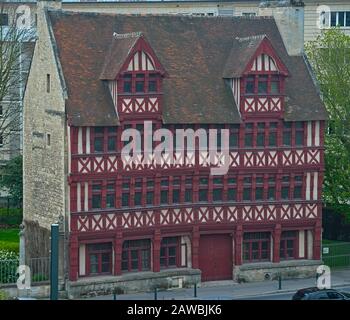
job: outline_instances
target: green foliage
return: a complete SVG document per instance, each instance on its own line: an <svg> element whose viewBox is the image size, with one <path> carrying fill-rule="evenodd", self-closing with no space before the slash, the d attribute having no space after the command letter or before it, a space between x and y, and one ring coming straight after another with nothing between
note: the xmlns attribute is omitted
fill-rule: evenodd
<svg viewBox="0 0 350 320"><path fill-rule="evenodd" d="M0 229L0 253L4 251L8 252L13 252L17 254L19 251L19 229ZM5 258L0 255L0 259L4 259Z"/></svg>
<svg viewBox="0 0 350 320"><path fill-rule="evenodd" d="M339 28L333 28L326 31L315 40L310 42L306 46L306 52L316 76L320 89L323 100L325 103L330 118L328 131L325 140L325 159L326 169L323 195L326 202L338 210L342 210L349 204L350 194L350 36L345 35Z"/></svg>
<svg viewBox="0 0 350 320"><path fill-rule="evenodd" d="M3 300L8 300L9 298L6 292L2 290L0 290L0 301Z"/></svg>
<svg viewBox="0 0 350 320"><path fill-rule="evenodd" d="M23 216L22 209L20 208L8 208L10 209L4 208L0 208L0 224L11 226L17 226L20 224L21 224Z"/></svg>
<svg viewBox="0 0 350 320"><path fill-rule="evenodd" d="M15 283L17 280L18 276L17 274L17 270L19 262L19 257L16 253L0 249L0 283Z"/></svg>
<svg viewBox="0 0 350 320"><path fill-rule="evenodd" d="M13 200L20 205L22 203L23 193L23 189L22 166L22 156L18 156L8 162L2 171L2 178L0 181L0 188L8 190Z"/></svg>

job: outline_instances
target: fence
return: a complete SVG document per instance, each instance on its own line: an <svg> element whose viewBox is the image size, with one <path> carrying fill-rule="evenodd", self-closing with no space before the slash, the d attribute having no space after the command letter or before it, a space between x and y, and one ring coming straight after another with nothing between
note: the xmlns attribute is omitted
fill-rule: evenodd
<svg viewBox="0 0 350 320"><path fill-rule="evenodd" d="M41 258L33 258L29 260L29 264L31 275L31 282L32 284L45 282L49 280L50 276L50 257L43 257ZM18 277L17 269L19 265L19 262L16 258L11 260L0 260L0 286L7 284L16 284Z"/></svg>
<svg viewBox="0 0 350 320"><path fill-rule="evenodd" d="M350 242L330 241L324 241L322 248L322 261L323 259L325 265L335 268L336 267L350 267Z"/></svg>

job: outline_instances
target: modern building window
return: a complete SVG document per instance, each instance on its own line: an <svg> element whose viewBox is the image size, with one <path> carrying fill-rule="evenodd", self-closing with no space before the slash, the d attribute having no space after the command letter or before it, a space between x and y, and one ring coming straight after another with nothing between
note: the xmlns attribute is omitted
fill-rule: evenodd
<svg viewBox="0 0 350 320"><path fill-rule="evenodd" d="M166 237L168 238L163 238L161 242L160 255L160 264L161 268L167 268L176 267L180 265L179 242L179 238L177 237Z"/></svg>
<svg viewBox="0 0 350 320"><path fill-rule="evenodd" d="M350 11L340 11L336 12L331 12L330 17L330 26L333 27L337 27L335 26L342 27L350 27Z"/></svg>
<svg viewBox="0 0 350 320"><path fill-rule="evenodd" d="M112 243L100 243L98 244L87 244L87 271L88 275L108 274L112 274Z"/></svg>
<svg viewBox="0 0 350 320"><path fill-rule="evenodd" d="M143 240L130 240L124 241L122 249L122 271L126 272L139 271L146 271L150 270L151 266L151 242L148 238Z"/></svg>
<svg viewBox="0 0 350 320"><path fill-rule="evenodd" d="M280 248L280 259L283 260L292 259L296 259L297 257L297 232L295 231L285 231L281 233Z"/></svg>
<svg viewBox="0 0 350 320"><path fill-rule="evenodd" d="M270 232L250 232L248 233L244 233L243 240L243 262L250 262L269 261L270 259Z"/></svg>

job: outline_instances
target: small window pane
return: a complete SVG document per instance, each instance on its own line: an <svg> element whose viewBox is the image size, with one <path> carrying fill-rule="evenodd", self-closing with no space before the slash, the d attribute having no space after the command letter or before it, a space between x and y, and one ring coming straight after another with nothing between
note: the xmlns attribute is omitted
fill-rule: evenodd
<svg viewBox="0 0 350 320"><path fill-rule="evenodd" d="M271 84L271 94L278 94L279 92L279 82L275 81L272 81Z"/></svg>
<svg viewBox="0 0 350 320"><path fill-rule="evenodd" d="M180 201L180 190L178 189L174 189L173 192L173 203L179 203Z"/></svg>
<svg viewBox="0 0 350 320"><path fill-rule="evenodd" d="M129 194L127 193L123 193L122 196L122 206L124 207L128 207L129 205Z"/></svg>
<svg viewBox="0 0 350 320"><path fill-rule="evenodd" d="M251 134L245 134L245 146L248 147L252 147L253 143L253 135Z"/></svg>
<svg viewBox="0 0 350 320"><path fill-rule="evenodd" d="M148 91L151 92L156 92L157 90L156 81L149 81L148 86Z"/></svg>
<svg viewBox="0 0 350 320"><path fill-rule="evenodd" d="M107 194L106 199L106 207L109 208L114 208L115 206L115 195L113 194Z"/></svg>
<svg viewBox="0 0 350 320"><path fill-rule="evenodd" d="M259 147L263 147L265 144L265 137L264 133L258 133L257 136L257 146Z"/></svg>
<svg viewBox="0 0 350 320"><path fill-rule="evenodd" d="M206 190L199 190L199 200L200 202L204 202L208 201L208 191Z"/></svg>
<svg viewBox="0 0 350 320"><path fill-rule="evenodd" d="M294 189L294 199L301 199L302 195L302 187L300 186L295 186Z"/></svg>
<svg viewBox="0 0 350 320"><path fill-rule="evenodd" d="M140 192L135 192L134 201L135 206L137 206L141 205L142 193Z"/></svg>
<svg viewBox="0 0 350 320"><path fill-rule="evenodd" d="M185 192L185 202L192 202L192 189L186 189Z"/></svg>
<svg viewBox="0 0 350 320"><path fill-rule="evenodd" d="M267 87L268 89L267 82L265 81L259 81L258 86L258 93L261 94L266 94L267 92Z"/></svg>
<svg viewBox="0 0 350 320"><path fill-rule="evenodd" d="M147 192L146 199L147 197L146 202L147 200L147 205L153 205L154 193L155 192Z"/></svg>
<svg viewBox="0 0 350 320"><path fill-rule="evenodd" d="M302 146L303 144L303 136L304 136L302 131L297 131L296 134L296 145L298 146Z"/></svg>
<svg viewBox="0 0 350 320"><path fill-rule="evenodd" d="M268 190L268 200L275 200L275 187L269 187Z"/></svg>
<svg viewBox="0 0 350 320"><path fill-rule="evenodd" d="M214 189L213 192L213 201L222 201L222 189Z"/></svg>
<svg viewBox="0 0 350 320"><path fill-rule="evenodd" d="M253 94L255 90L254 81L247 81L246 86L246 93L249 94Z"/></svg>
<svg viewBox="0 0 350 320"><path fill-rule="evenodd" d="M166 190L162 190L161 193L161 204L167 204L168 202L168 191Z"/></svg>
<svg viewBox="0 0 350 320"><path fill-rule="evenodd" d="M92 208L94 209L101 208L101 195L93 195L92 198Z"/></svg>
<svg viewBox="0 0 350 320"><path fill-rule="evenodd" d="M336 26L336 21L337 13L335 12L331 12L331 26L334 27Z"/></svg>
<svg viewBox="0 0 350 320"><path fill-rule="evenodd" d="M259 201L263 200L263 187L257 187L255 191L255 198L258 202Z"/></svg>
<svg viewBox="0 0 350 320"><path fill-rule="evenodd" d="M144 82L142 81L136 81L136 92L144 92Z"/></svg>
<svg viewBox="0 0 350 320"><path fill-rule="evenodd" d="M97 138L95 138L94 141L94 151L97 152L103 152L103 138L101 137Z"/></svg>
<svg viewBox="0 0 350 320"><path fill-rule="evenodd" d="M108 140L108 151L115 151L116 149L116 138L114 137L109 137Z"/></svg>
<svg viewBox="0 0 350 320"><path fill-rule="evenodd" d="M251 188L244 188L243 191L243 201L250 201L251 199Z"/></svg>
<svg viewBox="0 0 350 320"><path fill-rule="evenodd" d="M132 88L131 81L124 81L124 84L123 89L124 93L131 93Z"/></svg>
<svg viewBox="0 0 350 320"><path fill-rule="evenodd" d="M283 188L282 186L281 193L281 198L284 200L288 200L289 198L289 187L285 186Z"/></svg>
<svg viewBox="0 0 350 320"><path fill-rule="evenodd" d="M289 132L284 132L283 135L283 145L286 146L291 146L291 133Z"/></svg>

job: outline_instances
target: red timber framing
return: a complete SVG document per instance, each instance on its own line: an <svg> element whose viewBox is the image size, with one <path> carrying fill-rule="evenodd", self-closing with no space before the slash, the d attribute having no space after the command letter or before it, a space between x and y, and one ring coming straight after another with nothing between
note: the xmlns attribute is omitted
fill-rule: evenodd
<svg viewBox="0 0 350 320"><path fill-rule="evenodd" d="M113 255L111 270L113 275L123 275L123 262L131 263L132 248L128 257L123 252L124 241L150 240L150 271L161 272L161 247L163 239L173 237L186 238L186 262L176 263L182 267L200 268L203 263L201 240L218 237L224 242L230 237L231 254L228 262L232 267L243 264L245 233L267 233L271 234L269 262L279 263L283 232L293 231L297 234L295 244L295 259L320 259L322 205L321 201L324 161L324 121L283 122L284 104L284 80L289 74L268 42L264 41L250 61L240 81L240 107L243 123L236 125L163 125L162 120L162 79L167 75L149 44L141 37L136 43L116 77L117 85L117 108L121 125L115 128L105 127L70 127L70 173L68 179L70 190L70 279L74 281L80 277L80 245L111 242ZM124 144L121 140L122 131L127 128L141 128L144 120L152 120L154 129L167 128L173 131L182 128L230 128L230 159L229 172L221 177L211 177L208 156L199 151L198 141L194 155L184 154L182 162L168 163L165 158L163 164L147 163L122 163L120 153ZM268 89L266 94L258 93L260 75L266 83L260 87ZM245 90L251 76L254 92L247 94ZM269 65L268 70L258 68L257 58L261 56L261 65ZM250 102L252 110L246 108L247 99L254 99ZM184 243L180 242L179 247L182 254ZM142 251L148 248L138 249L138 257ZM217 277L209 273L207 279ZM277 70L270 66L273 62ZM89 273L86 266L85 276ZM220 150L216 156L220 159ZM277 85L278 93L274 91Z"/></svg>

